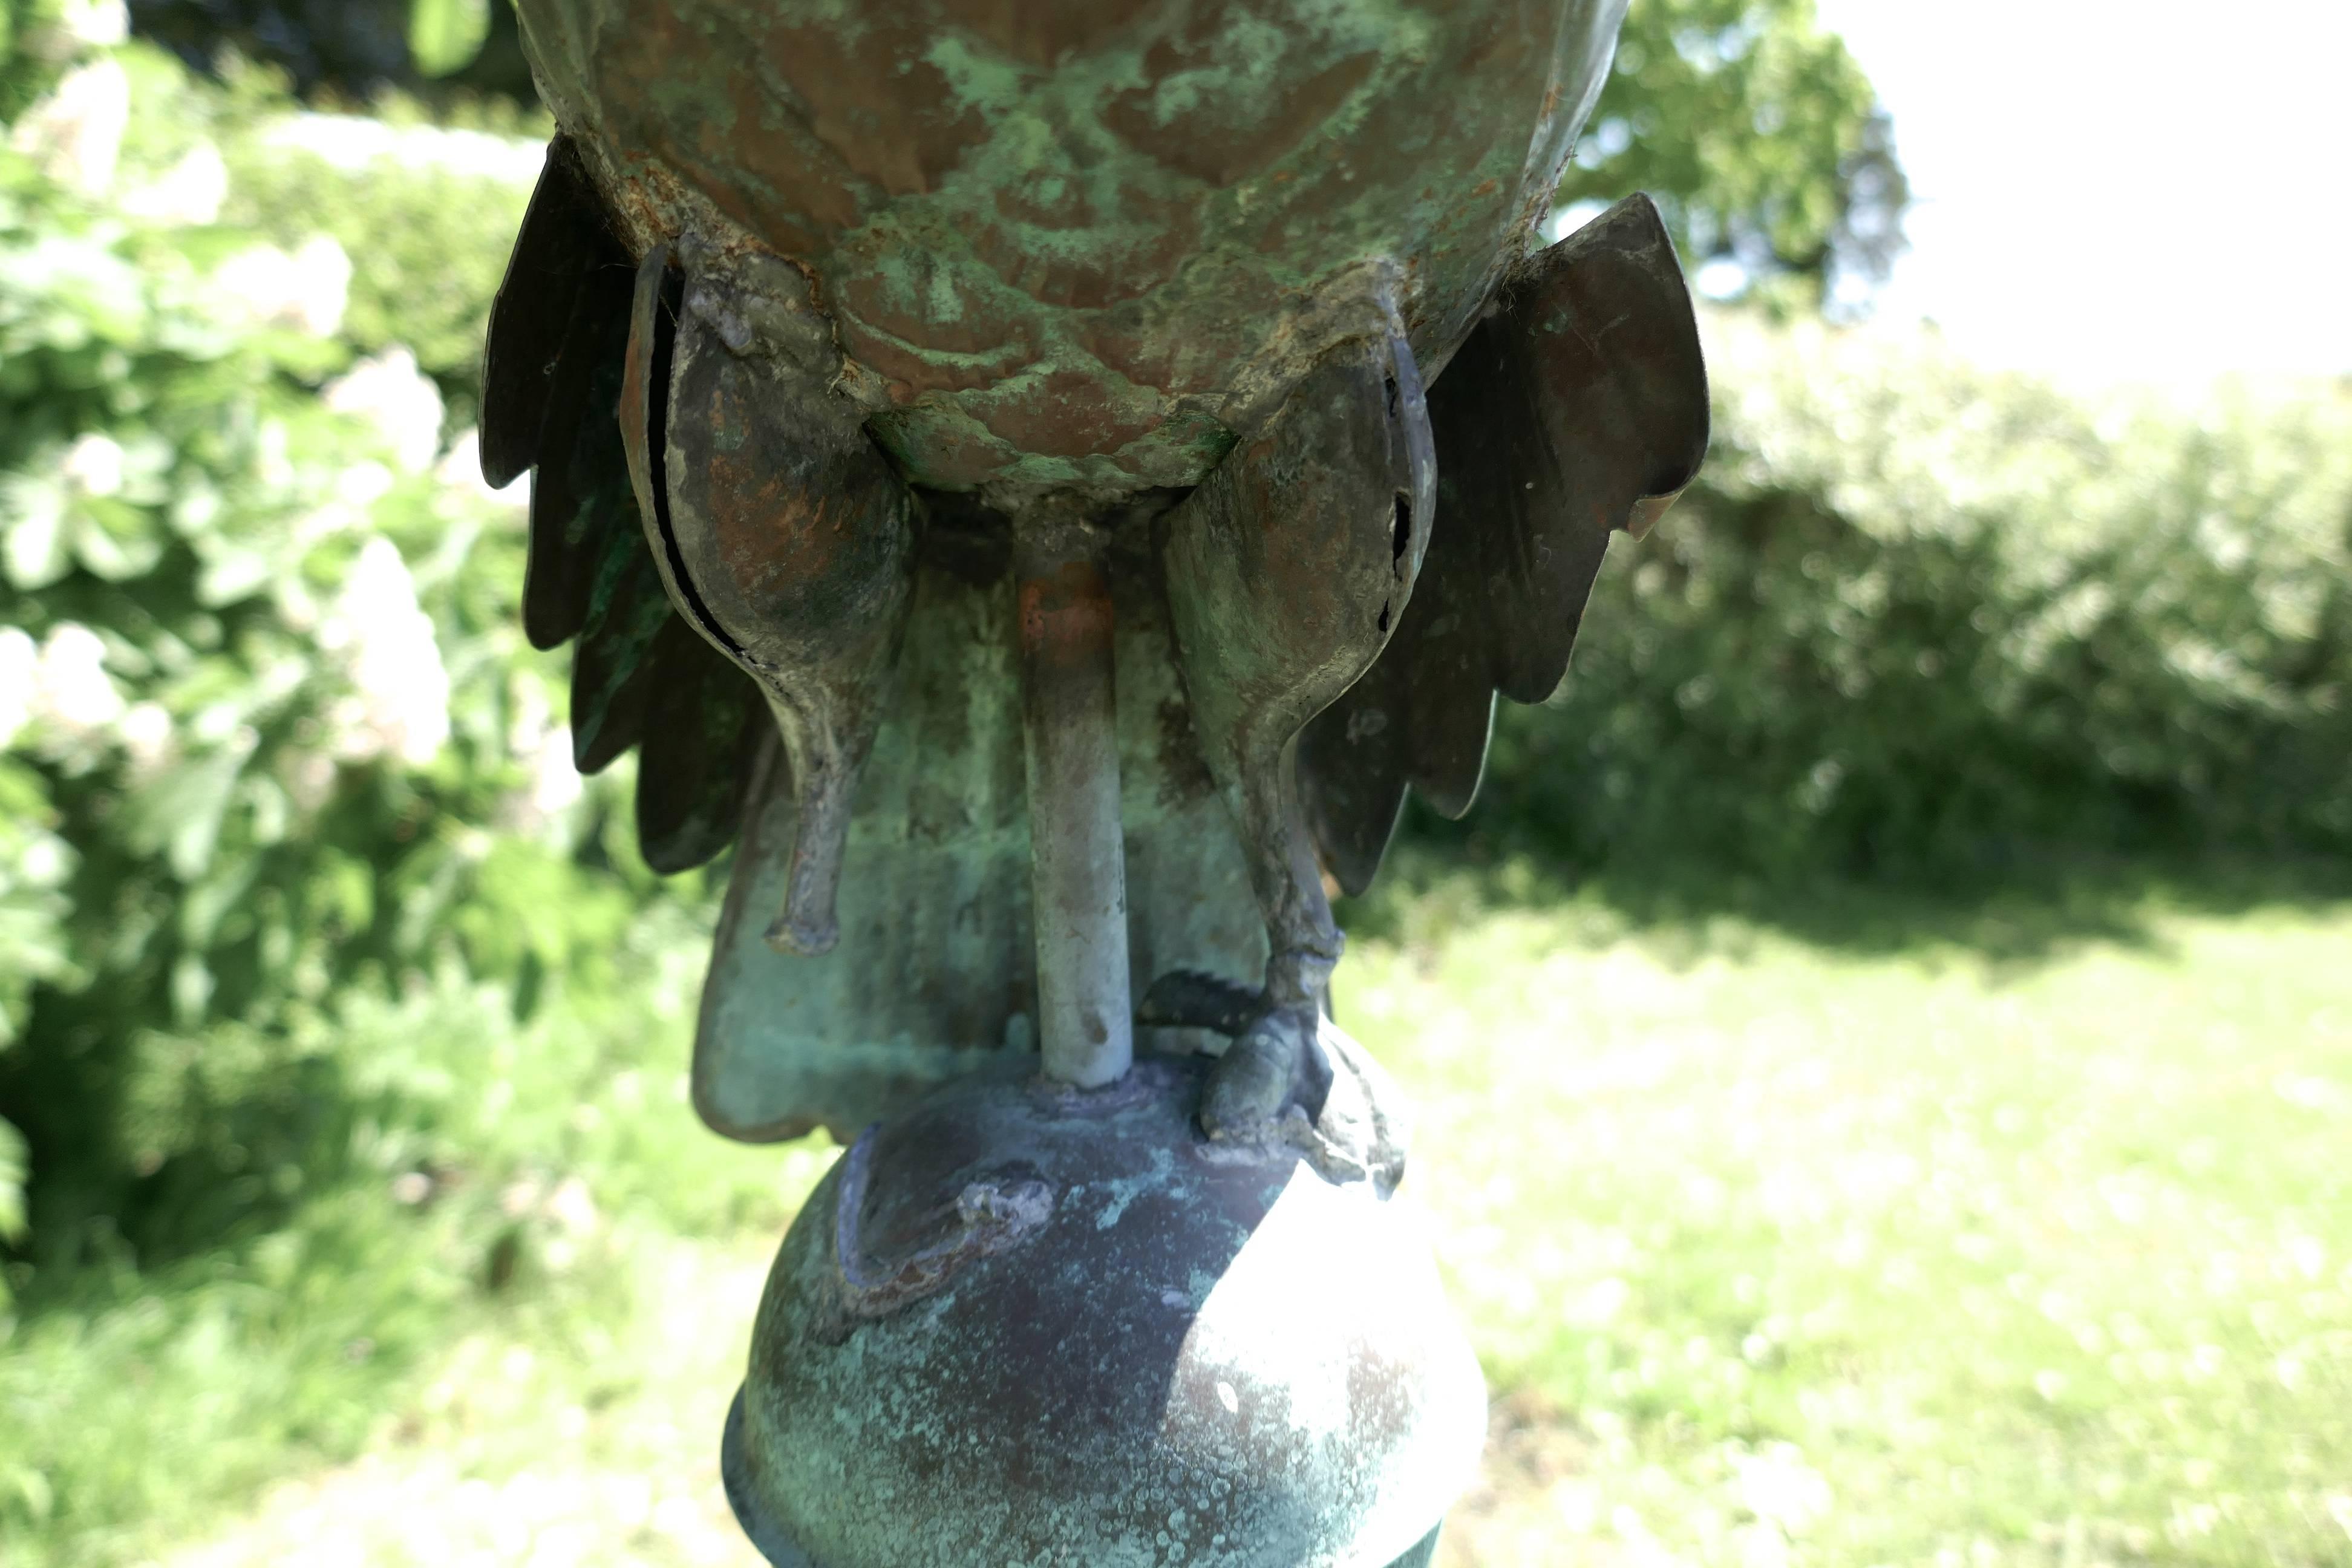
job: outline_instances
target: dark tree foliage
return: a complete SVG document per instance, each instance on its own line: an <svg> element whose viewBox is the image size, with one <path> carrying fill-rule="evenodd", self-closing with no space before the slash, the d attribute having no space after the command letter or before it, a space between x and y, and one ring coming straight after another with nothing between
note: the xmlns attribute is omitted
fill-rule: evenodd
<svg viewBox="0 0 2352 1568"><path fill-rule="evenodd" d="M308 100L329 96L364 100L383 88L394 88L431 100L452 91L502 95L528 104L537 102L511 6L506 0L494 0L489 8L489 32L477 57L459 70L435 80L418 70L408 41L415 0L128 0L133 31L170 48L198 69L211 69L225 48L287 71L297 91Z"/></svg>
<svg viewBox="0 0 2352 1568"><path fill-rule="evenodd" d="M1622 33L1615 68L1561 189L1562 203L1606 203L1638 188L1659 199L1693 271L1714 260L1734 261L1742 289L1807 296L1832 305L1859 304L1885 276L1902 244L1901 220L1908 188L1895 152L1891 125L1864 74L1839 37L1818 27L1811 0L1634 0Z"/></svg>

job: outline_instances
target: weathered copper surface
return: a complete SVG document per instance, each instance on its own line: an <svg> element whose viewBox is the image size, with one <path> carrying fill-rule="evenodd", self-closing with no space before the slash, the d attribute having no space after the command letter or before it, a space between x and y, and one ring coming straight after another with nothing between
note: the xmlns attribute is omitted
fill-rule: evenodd
<svg viewBox="0 0 2352 1568"><path fill-rule="evenodd" d="M559 142L526 220L524 239L533 249L573 247L572 286L522 272L535 258L520 245L514 264L519 285L504 290L491 341L506 349L486 367L483 447L486 469L504 480L537 462L531 499L533 538L547 542L530 557L523 604L525 630L535 647L552 647L580 633L590 609L597 565L616 536L635 534L629 479L612 411L617 405L625 343L632 265L606 229L575 161ZM568 318L551 321L547 308L553 300L566 302ZM532 268L541 274L557 267L551 256ZM544 370L543 384L530 378L532 369Z"/></svg>
<svg viewBox="0 0 2352 1568"><path fill-rule="evenodd" d="M637 824L649 863L681 869L741 838L695 1042L694 1102L712 1127L753 1141L824 1125L857 1142L797 1222L772 1274L724 1458L730 1499L761 1551L787 1568L957 1568L982 1563L1419 1568L1478 1443L1484 1394L1423 1252L1385 1201L1404 1170L1402 1097L1326 1014L1341 942L1324 889L1370 881L1409 787L1457 814L1476 790L1495 693L1539 701L1559 683L1611 531L1644 529L1692 474L1706 445L1706 382L1687 294L1657 214L1637 197L1538 256L1532 237L1608 63L1623 0L517 0L535 71L561 127L494 318L485 379L485 472L535 471L525 626L541 647L577 636L572 725L583 769L639 747Z"/></svg>
<svg viewBox="0 0 2352 1568"><path fill-rule="evenodd" d="M543 95L581 146L635 252L693 230L722 245L758 245L803 268L837 332L850 392L876 415L874 432L912 481L948 488L1078 489L1099 498L1197 482L1337 342L1380 330L1373 297L1394 289L1422 363L1442 364L1520 253L1603 77L1624 0L916 0L885 5L819 0L521 0L518 9Z"/></svg>
<svg viewBox="0 0 2352 1568"><path fill-rule="evenodd" d="M896 704L951 710L956 673L909 688L898 665L921 541L945 514L1008 535L1014 517L1060 508L1128 539L1110 570L1113 598L1168 605L1181 678L1145 756L1123 717L1113 764L1154 781L1208 773L1230 806L1269 942L1259 1005L1222 1068L1206 1120L1219 1132L1262 1124L1316 1084L1313 1018L1340 945L1320 884L1369 881L1408 783L1455 811L1475 789L1493 689L1529 700L1556 684L1607 531L1685 477L1705 440L1704 381L1677 270L1654 216L1627 207L1530 264L1521 260L1612 39L1616 0L1413 6L1400 0L1004 5L968 0L852 5L820 0L524 0L525 32L562 127L493 325L484 444L496 473L538 459L527 625L541 642L576 629L574 744L589 768L647 737L638 815L648 858L671 869L715 854L752 789L762 703L784 742L761 798L793 795L742 874L785 907L767 931L782 950L820 953L838 938L833 896L854 856L860 766ZM830 1121L975 1049L1038 1039L1035 998L996 945L1031 916L1019 893L990 893L915 989L971 998L948 1007L869 1003L903 1022L877 1037L838 982L721 946L703 1037L712 1090L705 1110L740 1134ZM1217 856L1171 861L1127 934L1145 949L1179 908L1223 907ZM837 995L814 1028L754 1025L730 995ZM927 901L919 847L887 881L907 907ZM989 861L959 850L929 872L941 889ZM1150 994L1110 957L1099 979ZM1123 789L1132 883L1139 823Z"/></svg>
<svg viewBox="0 0 2352 1568"><path fill-rule="evenodd" d="M1238 1130L1276 1115L1300 1071L1312 1072L1312 1025L1342 947L1306 838L1295 829L1298 807L1288 747L1303 724L1357 679L1380 652L1411 595L1429 536L1437 478L1419 371L1401 331L1341 343L1298 385L1256 438L1236 448L1160 527L1160 563L1196 726L1209 766L1232 802L1273 946L1264 982L1271 1016L1244 1032L1219 1074L1202 1117L1213 1135Z"/></svg>
<svg viewBox="0 0 2352 1568"><path fill-rule="evenodd" d="M618 416L647 542L673 605L762 689L790 761L799 817L784 906L767 933L780 950L810 956L827 952L839 938L835 908L856 774L881 720L882 688L902 631L912 581L915 503L905 483L865 436L857 412L831 395L803 317L766 308L774 264L691 268L683 280L672 273L670 247L657 246L643 260L635 285Z"/></svg>
<svg viewBox="0 0 2352 1568"><path fill-rule="evenodd" d="M523 599L525 632L542 648L578 637L571 709L576 763L595 773L638 742L651 721L664 741L644 758L637 797L639 841L650 865L666 873L701 865L733 838L761 735L757 690L670 609L658 563L644 538L617 413L626 358L634 265L618 243L569 142L558 141L530 206L495 314L487 363L482 443L486 471L501 482L533 466L530 558Z"/></svg>
<svg viewBox="0 0 2352 1568"><path fill-rule="evenodd" d="M625 307L631 254L619 244L609 214L572 142L559 137L529 206L493 314L485 354L480 459L486 479L501 487L538 463L562 461L580 420L587 388L576 364L560 384L556 374L567 343L607 330ZM572 402L571 416L558 420L556 443L543 447L541 437L555 405ZM599 305L593 296L617 289L620 297ZM609 353L597 362L618 364Z"/></svg>
<svg viewBox="0 0 2352 1568"><path fill-rule="evenodd" d="M1366 1185L1327 1183L1288 1149L1204 1144L1190 1126L1199 1078L1192 1063L1147 1056L1118 1087L1085 1093L1041 1084L1008 1062L933 1096L869 1131L811 1196L772 1271L723 1463L731 1501L771 1562L836 1568L963 1568L967 1564L1064 1563L1093 1568L1354 1568L1420 1561L1425 1537L1474 1467L1486 1424L1480 1375L1410 1218Z"/></svg>
<svg viewBox="0 0 2352 1568"><path fill-rule="evenodd" d="M1438 523L1417 591L1377 664L1304 729L1298 766L1322 860L1347 891L1360 894L1372 881L1409 783L1443 813L1460 817L1476 794L1496 690L1520 702L1543 701L1565 676L1580 614L1613 531L1645 531L1696 472L1708 441L1706 380L1693 309L1667 234L1648 197L1631 197L1539 256L1465 345L1428 400L1438 451Z"/></svg>
<svg viewBox="0 0 2352 1568"><path fill-rule="evenodd" d="M648 659L646 686L666 707L659 743L641 751L635 795L635 821L640 849L651 868L667 874L702 865L733 841L748 796L757 753L773 727L758 691L676 616L658 634Z"/></svg>
<svg viewBox="0 0 2352 1568"><path fill-rule="evenodd" d="M1035 931L1041 1047L1048 1077L1083 1088L1100 1088L1125 1074L1133 1058L1133 1005L1128 962L1126 855L1123 839L1115 688L1116 610L1108 575L1108 536L1066 497L1034 504L1013 521L1028 800L1053 805L1031 813L1032 915Z"/></svg>
<svg viewBox="0 0 2352 1568"><path fill-rule="evenodd" d="M1014 573L1009 531L989 517L932 507L920 540L915 593L889 708L865 770L851 829L836 951L816 961L778 956L761 936L781 894L793 834L793 798L778 767L753 792L705 992L692 1072L696 1105L709 1124L734 1138L782 1139L824 1124L845 1142L895 1107L1007 1051L1032 1060L1039 1046ZM1202 968L1253 976L1262 968L1267 943L1229 813L1197 753L1166 626L1165 604L1149 572L1150 520L1138 517L1110 530L1120 797L1128 886L1127 963L1133 995L1168 970ZM1184 1031L1143 1028L1138 1043L1183 1048Z"/></svg>

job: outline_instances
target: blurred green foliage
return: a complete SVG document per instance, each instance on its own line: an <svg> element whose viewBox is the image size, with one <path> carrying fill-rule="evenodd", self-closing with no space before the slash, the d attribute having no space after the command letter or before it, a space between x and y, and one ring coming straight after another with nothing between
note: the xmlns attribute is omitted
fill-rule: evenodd
<svg viewBox="0 0 2352 1568"><path fill-rule="evenodd" d="M33 83L0 144L0 1559L106 1561L307 1453L344 1453L371 1429L376 1394L477 1314L530 1305L605 1234L597 1208L669 1232L782 1223L776 1167L694 1130L677 1058L699 968L698 917L646 872L627 841L625 778L582 783L572 769L561 663L530 653L518 630L521 496L483 490L467 430L481 319L527 191L530 148L449 129L303 119L280 88L247 70L205 85L162 53L63 34L52 55L0 60L0 83Z"/></svg>
<svg viewBox="0 0 2352 1568"><path fill-rule="evenodd" d="M1637 189L1657 198L1690 268L1718 261L1735 264L1719 292L1753 294L1777 303L1855 303L1884 278L1902 242L1901 219L1909 195L1889 126L1870 83L1841 38L1819 27L1811 0L1634 0L1625 19L1612 74L1559 190L1562 205L1601 207Z"/></svg>
<svg viewBox="0 0 2352 1568"><path fill-rule="evenodd" d="M352 280L338 338L361 353L411 353L443 398L451 432L461 432L474 422L487 309L501 278L528 191L518 177L524 168L535 176L537 159L498 143L518 133L539 142L549 131L541 118L495 103L478 107L435 141L444 156L418 157L413 141L436 129L409 110L379 121L391 132L381 150L362 158L357 148L331 159L310 144L314 120L286 121L249 143L234 160L225 219L289 250L320 234L336 241L352 260ZM398 151L402 134L413 138L405 159Z"/></svg>
<svg viewBox="0 0 2352 1568"><path fill-rule="evenodd" d="M2223 390L2194 405L2144 395L2065 395L2044 383L1974 369L1936 342L1717 315L1706 322L1717 401L1715 447L1698 481L1647 540L1618 540L1589 607L1568 682L1545 709L1503 708L1486 793L1465 827L1422 824L1437 839L1532 849L1551 864L1641 879L1670 861L1726 879L1817 874L1983 881L2063 856L2248 854L2325 858L2340 867L2352 853L2352 397L2341 387Z"/></svg>
<svg viewBox="0 0 2352 1568"><path fill-rule="evenodd" d="M773 1238L830 1158L828 1141L797 1151L735 1146L704 1132L688 1110L678 1043L691 1027L703 932L688 910L656 904L613 936L606 983L556 991L519 1020L511 985L469 979L450 963L408 977L394 994L361 986L288 1043L218 1029L179 1063L221 1097L202 1119L217 1145L235 1138L248 1152L226 1184L261 1187L173 1215L186 1229L178 1255L100 1245L73 1270L47 1269L0 1338L0 1562L37 1568L147 1561L274 1476L350 1455L398 1421L404 1379L467 1337L493 1331L575 1367L569 1398L609 1399L643 1374L603 1342L669 1237Z"/></svg>
<svg viewBox="0 0 2352 1568"><path fill-rule="evenodd" d="M551 978L608 985L619 935L657 888L633 858L604 853L609 790L583 791L571 773L559 668L524 648L513 609L522 544L519 506L481 489L467 437L446 443L444 399L407 351L387 343L406 297L432 372L468 379L481 312L524 194L511 177L468 177L431 158L380 156L342 170L289 143L286 104L261 83L203 88L167 58L137 46L90 54L13 128L0 159L0 684L8 700L0 763L0 970L11 1047L0 1054L0 1112L30 1143L32 1263L65 1268L110 1250L138 1259L224 1240L290 1210L308 1192L343 1016L355 997L394 995L443 967L506 985L520 1016ZM353 284L352 254L401 258L434 286ZM464 296L435 310L437 285Z"/></svg>
<svg viewBox="0 0 2352 1568"><path fill-rule="evenodd" d="M470 63L479 52L490 31L491 0L412 0L407 39L411 59L419 71L429 77L445 77Z"/></svg>
<svg viewBox="0 0 2352 1568"><path fill-rule="evenodd" d="M368 102L387 88L447 107L484 94L536 103L511 0L127 0L131 27L200 69L210 69L230 54L284 71L299 95L310 101Z"/></svg>

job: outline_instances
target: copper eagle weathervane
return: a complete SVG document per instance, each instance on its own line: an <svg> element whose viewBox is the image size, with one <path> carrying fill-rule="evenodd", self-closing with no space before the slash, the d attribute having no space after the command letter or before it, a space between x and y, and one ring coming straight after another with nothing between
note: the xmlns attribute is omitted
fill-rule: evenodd
<svg viewBox="0 0 2352 1568"><path fill-rule="evenodd" d="M1706 380L1689 299L1656 210L1636 195L1546 248L1554 188L1606 74L1624 0L517 0L538 83L560 126L494 313L485 373L483 463L493 483L533 471L526 627L541 647L575 639L572 726L583 770L638 749L637 820L647 861L677 872L740 841L695 1044L695 1102L719 1132L761 1141L827 1125L845 1138L1004 1063L1072 1098L1115 1091L1146 1057L1193 1051L1181 1123L1202 1148L1255 1149L1384 1194L1402 1169L1393 1088L1329 1020L1328 983L1342 949L1326 891L1370 884L1409 789L1458 816L1477 790L1495 694L1538 702L1557 687L1611 531L1643 531L1694 474L1706 446ZM938 1236L1010 1235L1016 1219L964 1213Z"/></svg>

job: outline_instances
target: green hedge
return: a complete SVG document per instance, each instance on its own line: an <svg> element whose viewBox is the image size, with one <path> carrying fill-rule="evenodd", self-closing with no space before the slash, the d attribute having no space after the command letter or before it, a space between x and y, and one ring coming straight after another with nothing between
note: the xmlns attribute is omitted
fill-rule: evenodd
<svg viewBox="0 0 2352 1568"><path fill-rule="evenodd" d="M1706 323L1716 395L1716 441L1702 478L1647 540L1615 542L1562 690L1542 709L1503 708L1486 793L1464 828L1419 820L1424 837L1530 849L1565 870L1642 873L1662 863L1746 875L1991 876L2053 855L2238 852L2343 858L2352 853L2352 388L2227 386L2193 404L2141 394L2069 396L2040 381L1973 368L1927 332L1844 331L1717 316Z"/></svg>

